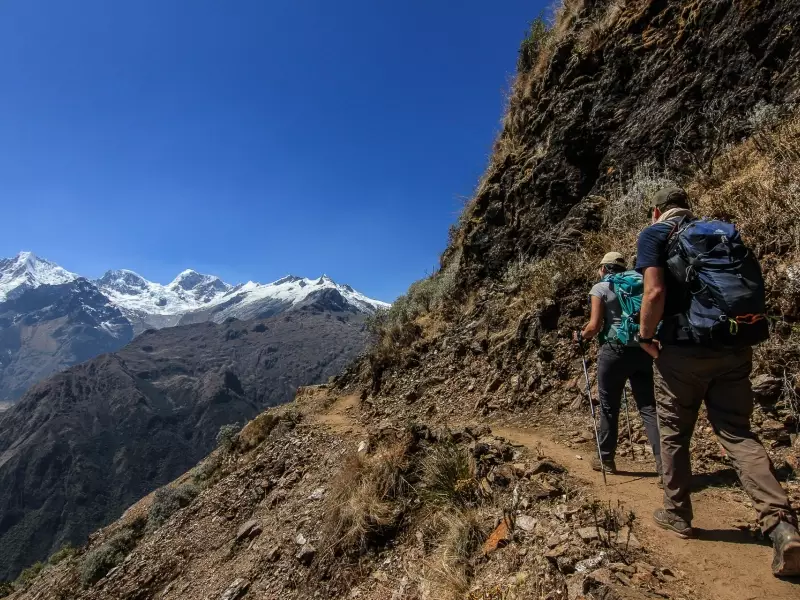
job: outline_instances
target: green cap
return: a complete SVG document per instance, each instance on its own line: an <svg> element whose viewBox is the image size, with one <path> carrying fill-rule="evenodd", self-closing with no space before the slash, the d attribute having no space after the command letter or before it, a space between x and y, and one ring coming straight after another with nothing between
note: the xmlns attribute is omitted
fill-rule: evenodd
<svg viewBox="0 0 800 600"><path fill-rule="evenodd" d="M652 197L650 204L652 208L663 208L661 207L672 205L685 208L689 208L689 201L687 193L682 188L674 186L663 188Z"/></svg>

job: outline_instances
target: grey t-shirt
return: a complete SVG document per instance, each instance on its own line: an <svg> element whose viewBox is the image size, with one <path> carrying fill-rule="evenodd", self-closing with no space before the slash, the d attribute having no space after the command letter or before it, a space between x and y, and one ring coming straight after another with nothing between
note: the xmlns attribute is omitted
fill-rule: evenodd
<svg viewBox="0 0 800 600"><path fill-rule="evenodd" d="M622 309L617 296L609 282L600 282L591 287L590 296L598 297L603 301L604 311L604 320L603 333L613 339L615 336L614 332L621 323ZM638 342L632 341L627 345L632 346L638 346Z"/></svg>

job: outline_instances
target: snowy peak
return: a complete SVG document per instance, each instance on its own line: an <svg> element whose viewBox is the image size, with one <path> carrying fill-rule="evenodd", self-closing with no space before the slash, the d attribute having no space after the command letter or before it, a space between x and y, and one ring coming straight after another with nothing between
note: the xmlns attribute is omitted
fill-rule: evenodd
<svg viewBox="0 0 800 600"><path fill-rule="evenodd" d="M168 289L173 290L180 295L182 291L193 297L195 301L205 304L212 301L220 295L230 290L232 286L222 281L219 277L201 274L193 270L189 269L182 272L167 286Z"/></svg>
<svg viewBox="0 0 800 600"><path fill-rule="evenodd" d="M153 282L133 271L125 269L108 270L102 277L90 282L132 321L145 321L152 326L160 327L176 324L184 314L213 311L215 320L234 316L238 318L261 314L268 307L270 311L282 310L297 306L329 290L338 292L346 304L358 311L371 313L380 308L389 307L386 303L368 298L348 285L341 285L325 274L316 278L305 278L294 275L288 275L268 284L253 282L233 286L212 275L203 274L191 269L184 270L172 281L165 285ZM64 269L56 264L38 257L30 252L22 252L15 257L0 260L0 302L16 297L25 290L45 285L57 285L77 280L79 276Z"/></svg>
<svg viewBox="0 0 800 600"><path fill-rule="evenodd" d="M66 270L56 264L41 258L30 252L20 252L17 256L12 258L0 259L0 303L21 293L25 290L35 288L44 285L59 285L79 279L77 275Z"/></svg>
<svg viewBox="0 0 800 600"><path fill-rule="evenodd" d="M124 269L118 270L109 270L99 279L95 282L99 287L114 290L121 293L132 294L140 293L148 288L149 282L140 275L132 271Z"/></svg>

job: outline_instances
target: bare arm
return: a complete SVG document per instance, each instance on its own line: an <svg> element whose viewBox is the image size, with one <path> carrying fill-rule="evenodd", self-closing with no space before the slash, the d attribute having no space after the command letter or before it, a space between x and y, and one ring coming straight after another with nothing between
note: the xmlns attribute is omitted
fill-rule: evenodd
<svg viewBox="0 0 800 600"><path fill-rule="evenodd" d="M644 270L644 291L640 316L640 338L651 338L655 335L657 327L663 316L666 290L665 286L664 269L660 267L649 267ZM642 344L642 348L654 357L658 358L658 346L654 344Z"/></svg>
<svg viewBox="0 0 800 600"><path fill-rule="evenodd" d="M590 321L583 329L581 334L584 340L590 340L596 336L603 329L604 319L603 302L602 298L595 296L591 296L591 306Z"/></svg>

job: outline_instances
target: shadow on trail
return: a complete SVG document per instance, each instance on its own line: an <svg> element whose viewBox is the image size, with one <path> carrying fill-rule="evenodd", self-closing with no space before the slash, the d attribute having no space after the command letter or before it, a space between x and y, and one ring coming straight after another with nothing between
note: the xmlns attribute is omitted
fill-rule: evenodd
<svg viewBox="0 0 800 600"><path fill-rule="evenodd" d="M733 468L723 468L713 472L707 473L694 474L692 478L691 491L696 492L711 488L732 487L740 487L738 476Z"/></svg>
<svg viewBox="0 0 800 600"><path fill-rule="evenodd" d="M772 546L767 540L754 537L752 533L746 530L734 529L704 529L695 527L694 529L697 539L703 541L753 545Z"/></svg>

